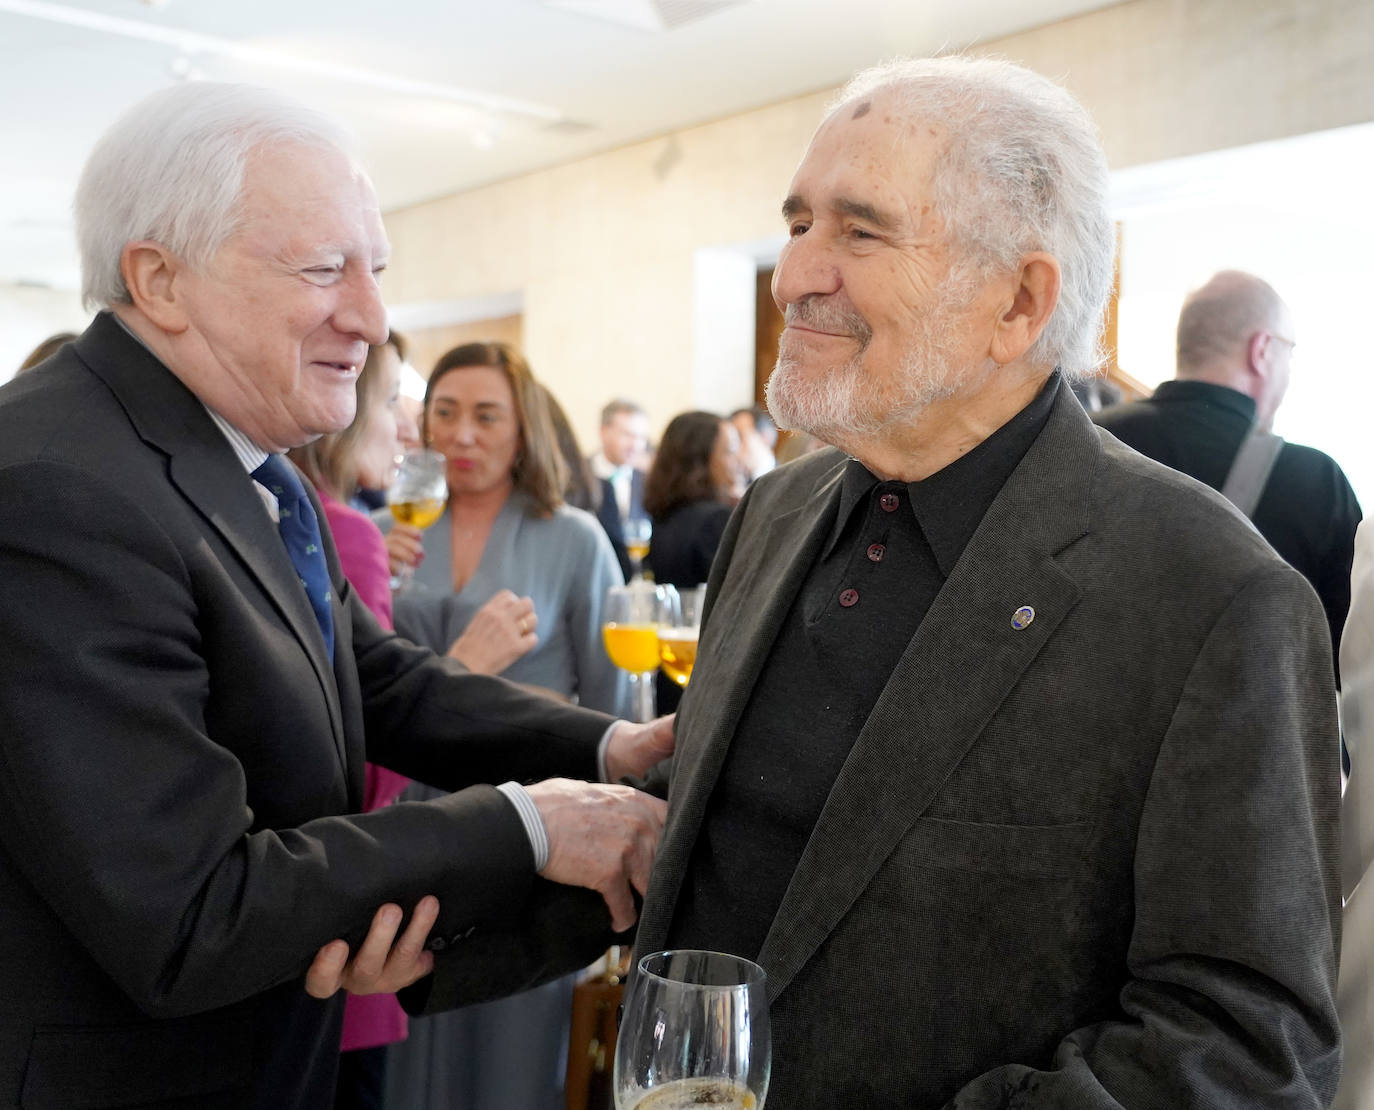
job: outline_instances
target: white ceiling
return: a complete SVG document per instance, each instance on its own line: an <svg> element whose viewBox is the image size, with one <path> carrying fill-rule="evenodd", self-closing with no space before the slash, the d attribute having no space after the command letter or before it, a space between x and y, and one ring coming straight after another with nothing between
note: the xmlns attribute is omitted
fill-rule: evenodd
<svg viewBox="0 0 1374 1110"><path fill-rule="evenodd" d="M852 71L886 56L964 46L1109 4L1100 0L789 0L389 0L0 0L0 282L75 288L77 270L68 217L72 188L87 150L116 115L142 96L179 78L246 81L278 87L351 122L386 210L471 187L838 84Z"/></svg>

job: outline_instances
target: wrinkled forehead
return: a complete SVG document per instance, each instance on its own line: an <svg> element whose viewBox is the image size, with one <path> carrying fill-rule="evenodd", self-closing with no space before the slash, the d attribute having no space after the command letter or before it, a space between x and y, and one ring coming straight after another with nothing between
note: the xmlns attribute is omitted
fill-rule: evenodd
<svg viewBox="0 0 1374 1110"><path fill-rule="evenodd" d="M927 207L935 175L948 144L944 128L909 112L891 90L881 90L838 107L819 126L791 182L784 212L799 206L816 211L836 205L856 202L885 210Z"/></svg>
<svg viewBox="0 0 1374 1110"><path fill-rule="evenodd" d="M385 253L387 245L378 199L369 177L355 160L337 148L323 144L295 141L264 144L252 150L246 162L240 197L240 227L275 227L290 221L301 236L320 236L356 244L357 249Z"/></svg>

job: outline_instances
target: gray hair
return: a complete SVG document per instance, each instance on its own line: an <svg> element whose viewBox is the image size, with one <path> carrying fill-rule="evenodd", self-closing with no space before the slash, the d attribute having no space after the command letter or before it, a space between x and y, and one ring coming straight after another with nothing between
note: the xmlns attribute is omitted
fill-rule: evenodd
<svg viewBox="0 0 1374 1110"><path fill-rule="evenodd" d="M97 143L82 171L73 203L81 262L83 304L91 309L131 302L121 270L121 255L126 243L146 239L160 243L200 271L237 228L245 166L252 151L267 143L295 143L335 149L351 157L354 143L348 132L333 120L276 93L247 85L192 82L166 88L143 99L120 117Z"/></svg>
<svg viewBox="0 0 1374 1110"><path fill-rule="evenodd" d="M939 126L947 143L934 179L933 201L951 241L967 252L966 265L983 274L1012 269L1026 252L1044 251L1055 257L1062 271L1058 306L1026 357L1037 365L1058 366L1069 380L1091 377L1102 361L1100 347L1105 309L1114 277L1115 232L1108 208L1109 173L1095 126L1084 108L1062 87L1023 67L1000 59L953 56L927 59L893 59L857 74L830 104L826 118L877 93L891 92L908 118Z"/></svg>

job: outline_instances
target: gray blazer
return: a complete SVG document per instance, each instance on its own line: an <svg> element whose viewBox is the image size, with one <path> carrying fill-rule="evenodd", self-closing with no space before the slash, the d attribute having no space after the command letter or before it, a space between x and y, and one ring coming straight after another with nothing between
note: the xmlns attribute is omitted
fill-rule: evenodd
<svg viewBox="0 0 1374 1110"><path fill-rule="evenodd" d="M1066 389L1037 440L1000 493L899 662L836 781L758 957L768 975L775 1043L770 1108L1117 1108L1156 1110L1324 1106L1335 1088L1340 1050L1333 995L1339 922L1337 732L1328 631L1316 596L1220 497L1095 430ZM637 937L640 953L662 948L693 847L729 744L767 653L834 520L844 458L828 450L758 479L735 513L714 565L697 669L679 715L669 817ZM1018 631L1011 615L1029 604L1035 619Z"/></svg>

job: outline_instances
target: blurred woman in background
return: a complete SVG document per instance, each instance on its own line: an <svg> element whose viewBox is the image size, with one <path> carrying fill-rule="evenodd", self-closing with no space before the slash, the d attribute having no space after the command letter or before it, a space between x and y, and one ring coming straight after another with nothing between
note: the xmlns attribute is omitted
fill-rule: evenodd
<svg viewBox="0 0 1374 1110"><path fill-rule="evenodd" d="M402 634L438 650L464 632L480 606L502 589L531 597L533 610L524 630L535 645L502 672L505 677L622 717L628 712L628 679L608 660L602 642L602 607L607 588L624 580L608 540L595 518L564 503L567 478L550 420L547 399L523 358L505 343L468 343L442 355L428 381L422 419L424 441L447 458L449 499L443 516L423 536L423 553L412 584L395 597L396 626ZM573 983L570 978L509 998L414 1022L409 1040L392 1051L387 1103L396 1107L441 1107L454 1110L563 1110L562 1082ZM390 550L416 563L422 533L397 524Z"/></svg>
<svg viewBox="0 0 1374 1110"><path fill-rule="evenodd" d="M399 404L402 357L401 339L393 334L384 345L372 347L356 381L357 409L351 426L288 452L290 457L315 486L338 552L341 567L352 588L384 627L392 627L392 610L387 553L382 533L369 515L347 504L358 487L382 488L388 485L402 438L419 434ZM386 1045L405 1039L408 1019L393 994L346 997L340 1070L335 1103L336 1110L375 1110L382 1106ZM364 812L380 808L393 801L409 781L402 776L368 762L365 773Z"/></svg>
<svg viewBox="0 0 1374 1110"><path fill-rule="evenodd" d="M686 589L705 582L741 485L737 431L729 421L706 411L689 411L672 418L664 432L645 484L644 505L652 520L652 540L646 563L656 582ZM681 696L681 689L660 673L657 684L659 713L675 712Z"/></svg>

